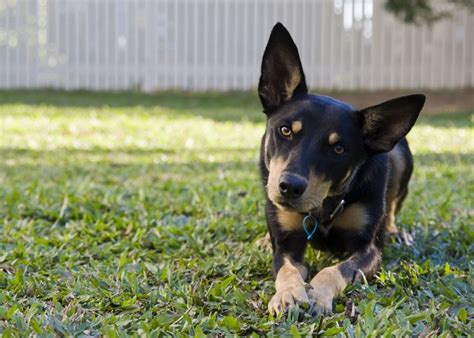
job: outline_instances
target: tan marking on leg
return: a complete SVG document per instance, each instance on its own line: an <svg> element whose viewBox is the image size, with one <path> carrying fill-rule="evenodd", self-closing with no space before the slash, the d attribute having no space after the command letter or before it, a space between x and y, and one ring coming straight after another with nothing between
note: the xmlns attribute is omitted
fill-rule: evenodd
<svg viewBox="0 0 474 338"><path fill-rule="evenodd" d="M331 146L332 145L338 142L339 140L340 142L340 135L338 133L334 132L333 131L330 135L329 133L328 142Z"/></svg>
<svg viewBox="0 0 474 338"><path fill-rule="evenodd" d="M313 310L318 314L326 314L331 312L333 299L351 282L360 282L363 278L362 273L367 280L371 279L378 270L381 263L381 253L373 244L366 249L355 253L347 260L339 264L325 268L318 273L310 282L312 289L308 291L308 296L313 304ZM346 279L343 275L341 271L345 271Z"/></svg>
<svg viewBox="0 0 474 338"><path fill-rule="evenodd" d="M350 205L344 209L342 213L335 217L335 219L331 222L329 226L341 229L352 230L361 230L369 223L369 219L366 207L360 203L356 203Z"/></svg>
<svg viewBox="0 0 474 338"><path fill-rule="evenodd" d="M339 270L337 265L333 266L327 267L320 271L310 282L312 289L308 291L309 297L314 303L316 313L321 314L327 314L332 312L332 301L338 294L344 290L347 285L347 282L344 278Z"/></svg>
<svg viewBox="0 0 474 338"><path fill-rule="evenodd" d="M310 303L306 292L304 280L306 273L306 269L300 265L296 265L291 262L289 258L285 257L284 262L277 275L275 283L276 292L268 304L268 311L273 314L278 314L283 312L287 309L292 309L297 303Z"/></svg>
<svg viewBox="0 0 474 338"><path fill-rule="evenodd" d="M302 122L297 120L298 121L293 121L291 125L292 132L295 134L299 133L302 129Z"/></svg>
<svg viewBox="0 0 474 338"><path fill-rule="evenodd" d="M395 222L395 212L397 205L397 200L392 200L387 206L386 227L387 231L390 235L394 235L398 233L398 229Z"/></svg>
<svg viewBox="0 0 474 338"><path fill-rule="evenodd" d="M400 186L403 172L405 171L405 164L403 156L399 147L395 147L393 150L388 153L389 157L390 165L390 176L389 185L387 193L387 199L391 201L397 198L399 194Z"/></svg>
<svg viewBox="0 0 474 338"><path fill-rule="evenodd" d="M308 271L306 267L304 265L300 264L295 264L295 265L299 272L303 280L307 280L306 279L308 275Z"/></svg>
<svg viewBox="0 0 474 338"><path fill-rule="evenodd" d="M392 151L389 152L390 168L390 176L389 183L386 195L386 229L389 234L394 234L398 233L398 229L395 222L395 216L399 200L400 188L401 183L402 175L405 170L405 162L403 156L399 147L395 147Z"/></svg>
<svg viewBox="0 0 474 338"><path fill-rule="evenodd" d="M300 230L302 226L303 216L301 213L292 211L280 210L281 209L277 210L277 219L280 226L282 230L287 231L291 231Z"/></svg>
<svg viewBox="0 0 474 338"><path fill-rule="evenodd" d="M280 177L282 173L287 166L289 160L285 160L281 157L276 158L272 159L271 158L269 168L269 173L267 185L267 192L269 199L273 202L278 205L277 201L280 195L279 188L279 183Z"/></svg>

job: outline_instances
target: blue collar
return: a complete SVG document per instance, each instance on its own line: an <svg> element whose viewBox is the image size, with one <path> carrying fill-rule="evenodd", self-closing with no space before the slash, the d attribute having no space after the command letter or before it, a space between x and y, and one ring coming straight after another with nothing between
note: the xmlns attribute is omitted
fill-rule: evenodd
<svg viewBox="0 0 474 338"><path fill-rule="evenodd" d="M303 228L304 230L307 235L307 240L311 240L316 232L318 227L320 223L316 217L311 212L307 214L306 214L303 220ZM329 217L328 222L332 221L336 215L342 211L344 207L345 201L343 198L336 207ZM314 223L313 228L310 232L309 227L310 225L307 223ZM326 235L329 232L330 228L329 226L325 231Z"/></svg>

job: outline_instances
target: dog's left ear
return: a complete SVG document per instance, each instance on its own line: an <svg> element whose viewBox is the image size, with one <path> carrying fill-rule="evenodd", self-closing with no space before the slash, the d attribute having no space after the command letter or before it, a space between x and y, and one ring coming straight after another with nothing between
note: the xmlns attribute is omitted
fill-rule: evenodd
<svg viewBox="0 0 474 338"><path fill-rule="evenodd" d="M410 131L417 119L425 101L425 96L420 94L402 96L362 110L358 112L361 122L361 128L365 144L369 151L373 154L383 152L388 152Z"/></svg>
<svg viewBox="0 0 474 338"><path fill-rule="evenodd" d="M306 85L305 78L297 48L286 28L281 23L277 23L272 30L269 40L264 53L261 69L261 74L258 89L258 93L265 113L269 113L287 101L299 94L306 94L308 90Z"/></svg>

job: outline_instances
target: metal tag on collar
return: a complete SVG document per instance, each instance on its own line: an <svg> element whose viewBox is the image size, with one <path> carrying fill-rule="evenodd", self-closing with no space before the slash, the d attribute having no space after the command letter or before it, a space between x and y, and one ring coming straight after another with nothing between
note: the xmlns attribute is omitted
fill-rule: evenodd
<svg viewBox="0 0 474 338"><path fill-rule="evenodd" d="M335 209L331 214L329 218L329 220L332 220L338 213L342 211L344 207L345 201L343 198Z"/></svg>

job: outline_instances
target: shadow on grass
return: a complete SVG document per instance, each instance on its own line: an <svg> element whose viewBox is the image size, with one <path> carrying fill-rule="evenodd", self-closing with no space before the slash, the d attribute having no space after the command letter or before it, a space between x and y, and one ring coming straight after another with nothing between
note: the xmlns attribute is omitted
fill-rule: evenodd
<svg viewBox="0 0 474 338"><path fill-rule="evenodd" d="M192 149L182 148L171 148L173 149L156 147L152 148L136 148L126 147L103 148L97 147L85 149L75 148L60 148L48 150L36 149L4 147L6 148L0 148L4 159L13 159L20 155L23 158L27 157L42 158L49 156L53 159L57 160L63 158L70 158L76 156L103 155L108 155L112 156L120 154L124 154L132 156L144 155L171 154L181 154L186 153L188 157L190 154L198 155L203 154L234 154L256 152L258 148L244 147L235 147L231 148L221 147L191 148Z"/></svg>
<svg viewBox="0 0 474 338"><path fill-rule="evenodd" d="M46 177L55 180L79 180L84 176L96 175L99 182L104 174L110 178L116 177L120 180L125 179L147 179L147 175L155 180L166 179L174 179L191 184L199 184L199 177L205 177L215 182L220 170L230 171L242 178L258 175L258 162L255 156L256 152L254 148L237 148L233 149L221 148L210 148L203 150L195 149L191 150L176 149L170 150L159 148L144 149L138 148L132 148L106 149L102 148L86 149L76 149L64 148L52 150L32 150L26 149L4 148L2 152L3 160L0 164L0 168L7 179L15 179L26 182L34 180L41 180ZM207 156L216 155L212 160L206 160Z"/></svg>
<svg viewBox="0 0 474 338"><path fill-rule="evenodd" d="M474 165L474 153L463 153L443 152L438 153L429 153L415 154L414 159L415 171L417 166L417 165L425 167L435 166L440 165L452 165L463 164L467 165L469 164Z"/></svg>
<svg viewBox="0 0 474 338"><path fill-rule="evenodd" d="M123 91L95 91L77 90L71 91L47 89L36 89L34 90L0 90L0 100L1 104L47 105L59 107L100 107L104 106L129 108L138 106L147 107L161 106L180 109L200 107L201 108L211 108L222 107L224 104L229 107L242 108L246 106L253 106L258 107L259 103L256 93L243 91L221 92L197 92L199 93L180 91L164 91L157 94L151 94L139 92Z"/></svg>
<svg viewBox="0 0 474 338"><path fill-rule="evenodd" d="M70 159L79 156L85 159L89 156L100 155L111 155L107 158L107 162L112 162L116 155L140 156L147 155L183 155L192 159L181 163L205 164L205 161L195 161L194 158L201 155L226 154L230 154L233 159L231 162L239 163L242 160L237 156L240 154L258 153L258 147L239 147L235 148L217 147L194 148L190 149L182 148L172 148L174 149L156 147L154 148L121 147L113 148L106 148L96 147L87 149L69 148L60 148L48 150L38 149L4 147L6 148L0 148L4 160L14 159L19 158L23 159L31 158L35 160L39 159L43 161L49 158L53 162L63 159ZM474 153L438 152L440 153L419 153L414 155L415 165L432 166L442 164L470 164L474 163ZM84 164L88 162L80 162Z"/></svg>
<svg viewBox="0 0 474 338"><path fill-rule="evenodd" d="M264 121L265 116L262 112L256 93L252 92L233 92L221 93L213 92L197 93L168 91L157 94L151 94L125 91L107 92L75 91L67 91L43 89L39 90L14 90L0 91L0 104L44 105L56 107L93 108L119 108L124 109L141 108L150 109L159 108L170 109L172 114L189 116L190 115L199 116L221 122L227 121L236 122L241 121L260 122Z"/></svg>
<svg viewBox="0 0 474 338"><path fill-rule="evenodd" d="M155 166L164 170L179 175L181 169L193 167L200 172L205 173L211 168L222 166L242 171L242 174L258 174L257 148L249 147L230 148L222 147L204 148L189 149L179 148L174 149L158 148L93 148L89 149L61 148L48 150L19 148L0 148L2 159L0 166L9 170L11 175L15 175L15 170L31 170L32 178L44 168L67 168L72 174L77 169L80 176L81 170L87 169L100 170L102 166L107 167L126 167ZM444 168L451 167L456 172L465 173L464 179L473 179L471 169L474 164L474 153L439 152L441 153L423 153L414 155L415 171L424 170L429 166L447 174ZM208 156L213 156L211 160L206 160ZM191 182L195 178L187 176Z"/></svg>
<svg viewBox="0 0 474 338"><path fill-rule="evenodd" d="M46 89L34 90L0 90L0 104L44 105L56 107L95 108L104 108L108 107L128 109L137 108L159 108L170 109L172 114L190 116L199 116L221 122L227 121L234 122L244 121L257 122L263 122L265 118L256 91L208 92L199 93L178 91L166 91L155 94L125 91L114 91L95 92L82 90L70 91ZM446 127L467 128L472 127L472 110L463 112L432 115L424 115L418 120L417 125L428 125L436 127ZM324 94L338 96L338 92Z"/></svg>

